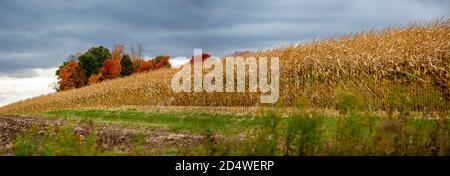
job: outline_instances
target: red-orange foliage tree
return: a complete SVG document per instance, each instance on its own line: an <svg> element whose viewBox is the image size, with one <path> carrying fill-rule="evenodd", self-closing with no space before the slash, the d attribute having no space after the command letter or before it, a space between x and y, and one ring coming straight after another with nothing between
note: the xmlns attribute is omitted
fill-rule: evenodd
<svg viewBox="0 0 450 176"><path fill-rule="evenodd" d="M155 64L154 60L148 60L150 61L143 62L141 63L139 68L137 72L137 73L141 73L146 72L155 68Z"/></svg>
<svg viewBox="0 0 450 176"><path fill-rule="evenodd" d="M110 59L105 60L102 67L99 70L102 75L104 79L112 79L116 78L120 76L121 68L121 64L120 62L121 60L124 47L123 45L116 45L112 52L111 57Z"/></svg>
<svg viewBox="0 0 450 176"><path fill-rule="evenodd" d="M88 79L88 83L86 84L91 85L97 83L99 83L101 80L103 76L103 75L99 73L100 74L92 74Z"/></svg>
<svg viewBox="0 0 450 176"><path fill-rule="evenodd" d="M86 77L84 72L82 68L79 63L80 62L74 61L70 61L60 69L58 78L59 88L61 90L66 90L78 88L84 86L86 82Z"/></svg>
<svg viewBox="0 0 450 176"><path fill-rule="evenodd" d="M152 59L148 61L141 63L139 68L137 72L138 73L148 72L148 71L165 67L169 67L171 66L169 60L170 56L158 56L154 59Z"/></svg>
<svg viewBox="0 0 450 176"><path fill-rule="evenodd" d="M104 79L113 79L119 76L120 74L120 69L116 69L119 68L114 60L110 59L108 59L104 62L103 66L99 69L101 75L102 75ZM120 63L119 64L120 66Z"/></svg>
<svg viewBox="0 0 450 176"><path fill-rule="evenodd" d="M160 56L160 58L155 58L156 62L155 69L158 69L164 67L170 67L170 63L169 60L170 56Z"/></svg>
<svg viewBox="0 0 450 176"><path fill-rule="evenodd" d="M201 59L202 57L202 61L203 61L209 58L211 55L207 54L208 53L203 53ZM195 62L194 61L194 60L197 61L198 59L193 56L192 55L190 62L191 63Z"/></svg>
<svg viewBox="0 0 450 176"><path fill-rule="evenodd" d="M119 62L122 57L122 54L124 49L124 45L122 45L118 44L120 45L115 45L115 46L111 53L111 59L117 61L115 60L119 60Z"/></svg>

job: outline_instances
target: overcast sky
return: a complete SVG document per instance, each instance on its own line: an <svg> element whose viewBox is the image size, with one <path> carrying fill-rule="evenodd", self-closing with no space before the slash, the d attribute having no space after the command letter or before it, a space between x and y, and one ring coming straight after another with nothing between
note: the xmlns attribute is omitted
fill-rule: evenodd
<svg viewBox="0 0 450 176"><path fill-rule="evenodd" d="M236 0L218 1L196 0L160 0L156 1L110 0L0 0L0 88L6 86L4 79L35 77L44 75L35 70L54 68L63 62L68 55L85 50L93 46L101 45L110 48L115 44L129 45L139 42L145 44L147 49L145 55L150 56L161 54L168 54L172 56L191 56L195 47L217 56L221 56L240 50L273 47L302 42L334 35L340 35L374 27L379 28L395 25L406 24L414 20L430 20L438 18L450 18L450 1L442 0L305 0ZM10 95L3 93L0 97L0 106L2 100Z"/></svg>

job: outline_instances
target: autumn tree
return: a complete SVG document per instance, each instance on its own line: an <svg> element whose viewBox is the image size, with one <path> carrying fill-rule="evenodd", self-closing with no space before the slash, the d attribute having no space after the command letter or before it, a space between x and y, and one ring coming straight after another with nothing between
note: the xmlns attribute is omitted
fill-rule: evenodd
<svg viewBox="0 0 450 176"><path fill-rule="evenodd" d="M128 76L134 73L135 71L135 67L134 69L133 64L131 60L129 55L123 55L122 59L121 60L121 68L122 66L121 72L121 76Z"/></svg>
<svg viewBox="0 0 450 176"><path fill-rule="evenodd" d="M66 66L70 61L71 60L67 61L64 61L62 65L61 64L57 70L56 69L55 75L58 76L59 76L60 72L60 70Z"/></svg>
<svg viewBox="0 0 450 176"><path fill-rule="evenodd" d="M70 61L60 69L58 79L59 86L60 90L68 90L78 88L84 86L86 81L86 77L84 71L80 65L80 63L76 61Z"/></svg>
<svg viewBox="0 0 450 176"><path fill-rule="evenodd" d="M138 73L148 72L149 71L155 68L155 61L153 60L148 60L150 61L142 62L142 64L140 64L140 66L137 72Z"/></svg>
<svg viewBox="0 0 450 176"><path fill-rule="evenodd" d="M112 79L118 77L120 74L120 70L115 69L118 67L114 66L117 64L111 59L107 59L104 63L102 67L100 69L100 73L103 77L105 79Z"/></svg>
<svg viewBox="0 0 450 176"><path fill-rule="evenodd" d="M155 59L152 59L146 62L143 62L140 66L137 72L137 73L141 73L151 71L149 70L157 69L165 67L169 67L171 66L169 60L170 56L164 56L163 55L155 57Z"/></svg>
<svg viewBox="0 0 450 176"><path fill-rule="evenodd" d="M122 57L123 52L124 48L124 45L122 45L118 44L120 45L115 45L115 46L111 53L111 59L114 60L120 60Z"/></svg>
<svg viewBox="0 0 450 176"><path fill-rule="evenodd" d="M154 59L156 65L158 63L162 60L161 59L165 57L164 55L160 55L158 57L157 55Z"/></svg>
<svg viewBox="0 0 450 176"><path fill-rule="evenodd" d="M123 56L124 45L116 45L112 52L111 57L114 63L113 67L114 71L114 78L119 77L121 72L122 67L121 64L121 60Z"/></svg>
<svg viewBox="0 0 450 176"><path fill-rule="evenodd" d="M93 74L89 77L88 82L87 84L90 85L97 83L98 83L103 80L102 79L103 75L100 73L98 74Z"/></svg>
<svg viewBox="0 0 450 176"><path fill-rule="evenodd" d="M124 47L123 45L116 45L113 50L111 54L111 58L106 60L103 64L103 65L100 69L100 73L102 74L104 79L113 79L120 76L121 70L121 60Z"/></svg>
<svg viewBox="0 0 450 176"><path fill-rule="evenodd" d="M133 60L134 59L131 60L133 65L133 69L136 71L138 71L141 65L142 64L146 62L144 59L139 59Z"/></svg>
<svg viewBox="0 0 450 176"><path fill-rule="evenodd" d="M171 66L169 60L170 56L159 56L155 58L155 69L158 69L164 67L169 67Z"/></svg>
<svg viewBox="0 0 450 176"><path fill-rule="evenodd" d="M206 54L208 53L203 53L201 57L201 60L204 61L210 57L212 55ZM193 56L192 55L190 62L190 63L194 63L192 62L199 60Z"/></svg>
<svg viewBox="0 0 450 176"><path fill-rule="evenodd" d="M116 78L120 76L128 76L136 72L140 73L165 67L170 67L169 56L160 55L153 59L146 61L143 58L144 46L141 44L137 44L131 47L131 55L123 54L124 49L124 45L116 45L111 51L108 49L101 46L97 47L93 47L84 53L79 53L71 55L68 58L59 68L56 73L59 79L60 90L67 90L97 83L104 80Z"/></svg>
<svg viewBox="0 0 450 176"><path fill-rule="evenodd" d="M56 71L55 75L58 76L59 76L59 73L62 68L71 61L77 61L80 55L81 57L82 53L78 52L79 53L71 54L69 55L63 63L63 64L59 66L59 67Z"/></svg>

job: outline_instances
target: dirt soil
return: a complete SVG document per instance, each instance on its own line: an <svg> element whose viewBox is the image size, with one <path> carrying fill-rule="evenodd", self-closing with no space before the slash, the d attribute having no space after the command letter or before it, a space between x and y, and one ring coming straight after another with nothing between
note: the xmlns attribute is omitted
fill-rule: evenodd
<svg viewBox="0 0 450 176"><path fill-rule="evenodd" d="M195 134L175 132L162 129L136 128L128 128L113 124L107 124L101 123L93 124L93 122L70 122L59 119L32 117L10 116L0 116L0 155L12 155L12 149L11 149L17 135L23 131L33 126L36 126L43 130L51 126L57 127L64 126L72 128L75 134L86 135L95 129L97 136L97 143L100 143L104 149L113 149L125 151L132 145L134 145L136 140L136 136L141 135L145 136L143 142L145 147L152 149L175 148L188 148L197 146L204 141L204 136Z"/></svg>

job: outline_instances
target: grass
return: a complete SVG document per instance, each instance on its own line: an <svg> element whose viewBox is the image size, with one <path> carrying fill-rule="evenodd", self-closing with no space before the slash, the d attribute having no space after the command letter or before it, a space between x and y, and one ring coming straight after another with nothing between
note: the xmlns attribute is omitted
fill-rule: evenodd
<svg viewBox="0 0 450 176"><path fill-rule="evenodd" d="M239 143L234 142L230 143L225 142L207 143L188 154L201 155L279 155L287 156L296 155L305 156L330 155L334 156L351 155L371 155L394 156L415 155L446 156L450 155L450 122L448 118L438 119L421 119L397 117L391 118L384 118L356 113L349 114L341 117L332 117L316 114L305 113L296 115L286 118L281 118L275 114L269 114L264 117L265 123L262 123L248 132L246 138Z"/></svg>
<svg viewBox="0 0 450 176"><path fill-rule="evenodd" d="M219 134L235 134L249 129L261 123L263 119L248 115L244 116L224 115L204 113L188 112L168 112L162 113L157 111L145 112L133 110L116 111L100 110L63 110L45 113L41 114L51 118L91 120L102 122L109 122L135 126L142 126L169 129L175 131L184 132L203 133L207 131Z"/></svg>
<svg viewBox="0 0 450 176"><path fill-rule="evenodd" d="M96 142L96 134L92 133L86 136L80 135L75 134L71 128L67 127L56 127L52 126L47 129L42 129L36 126L34 126L17 136L16 140L13 146L13 150L15 155L20 156L58 156L95 155L125 155L121 152L117 151L104 151L100 150Z"/></svg>
<svg viewBox="0 0 450 176"><path fill-rule="evenodd" d="M19 136L14 148L17 155L139 155L143 154L160 155L281 155L285 156L296 155L306 156L313 155L400 155L450 155L450 120L446 118L434 119L405 117L401 115L386 117L380 117L358 112L353 112L337 116L331 116L318 112L300 112L283 118L280 113L273 111L264 112L255 116L239 116L184 112L175 113L167 112L143 112L132 110L115 111L99 110L66 110L46 113L48 118L79 119L89 119L97 122L116 123L147 126L153 128L161 128L179 131L203 134L205 138L203 143L193 148L171 148L153 153L142 146L137 145L126 153L118 151L104 151L96 149L95 145L92 141L95 137L86 137L82 143L69 131L62 130L62 135L46 135L46 140L36 140L36 133L25 133ZM223 137L217 138L217 134Z"/></svg>

